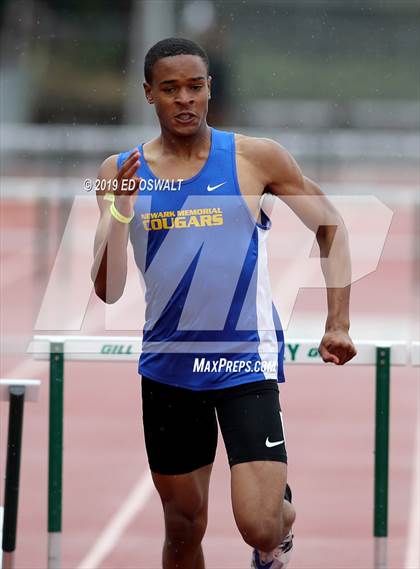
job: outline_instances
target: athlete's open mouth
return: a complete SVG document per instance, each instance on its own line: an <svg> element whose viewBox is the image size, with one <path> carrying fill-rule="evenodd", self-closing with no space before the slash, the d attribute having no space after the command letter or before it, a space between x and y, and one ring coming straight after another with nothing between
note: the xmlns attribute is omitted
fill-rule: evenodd
<svg viewBox="0 0 420 569"><path fill-rule="evenodd" d="M192 121L196 118L196 115L192 113L187 112L183 112L175 116L176 120L183 123L188 123Z"/></svg>

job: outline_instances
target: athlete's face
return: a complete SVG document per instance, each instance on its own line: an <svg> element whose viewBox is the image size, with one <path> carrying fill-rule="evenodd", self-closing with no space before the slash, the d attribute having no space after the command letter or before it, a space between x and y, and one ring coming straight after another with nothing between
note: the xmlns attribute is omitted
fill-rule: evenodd
<svg viewBox="0 0 420 569"><path fill-rule="evenodd" d="M157 115L162 127L178 135L189 136L196 133L206 121L211 79L208 75L206 66L201 57L193 55L178 55L160 59L154 64L152 84L144 83L144 88L148 102L155 105Z"/></svg>

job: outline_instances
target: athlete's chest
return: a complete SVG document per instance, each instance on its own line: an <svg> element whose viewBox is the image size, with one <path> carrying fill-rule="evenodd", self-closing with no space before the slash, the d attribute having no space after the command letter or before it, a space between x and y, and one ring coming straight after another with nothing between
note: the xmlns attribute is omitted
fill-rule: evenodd
<svg viewBox="0 0 420 569"><path fill-rule="evenodd" d="M207 157L193 159L188 161L178 159L174 157L157 157L151 156L144 150L144 159L147 163L150 171L156 178L163 179L177 179L188 180L198 175L206 163Z"/></svg>
<svg viewBox="0 0 420 569"><path fill-rule="evenodd" d="M235 175L234 176L235 169L238 184L240 191L244 196L253 197L260 197L264 190L264 186L261 174L255 166L243 158L240 153L233 153L232 157L226 156L226 161L233 163L233 168L221 167L221 163L212 164L213 168L205 168L208 163L208 157L204 156L200 159L196 159L189 161L181 161L171 157L168 159L150 157L145 151L143 159L147 164L147 172L149 176L160 180L170 181L171 188L181 183L196 180L197 184L208 186L211 191L234 181ZM141 176L145 174L142 168ZM162 185L162 182L156 185Z"/></svg>
<svg viewBox="0 0 420 569"><path fill-rule="evenodd" d="M259 204L264 188L261 172L240 147L237 152L236 137L213 131L210 151L194 157L190 160L181 160L176 156L153 154L153 149L146 144L141 146L141 165L137 174L140 179L139 196L136 205L136 211L148 209L151 213L177 215L176 211L195 210L206 210L210 208L218 208L226 212L233 212L235 216L243 207L242 200L246 202L253 216L258 217Z"/></svg>

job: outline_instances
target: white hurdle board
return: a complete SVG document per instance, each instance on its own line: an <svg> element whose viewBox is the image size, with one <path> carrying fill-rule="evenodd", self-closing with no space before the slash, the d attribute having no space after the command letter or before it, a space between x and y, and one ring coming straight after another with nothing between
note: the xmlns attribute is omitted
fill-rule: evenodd
<svg viewBox="0 0 420 569"><path fill-rule="evenodd" d="M130 361L139 359L141 351L141 337L129 336L86 336L36 335L29 344L28 351L35 359L50 359L50 343L63 343L64 359L69 360ZM376 361L376 347L391 347L391 365L405 365L410 362L407 343L403 341L360 341L354 340L358 353L347 365L374 365ZM305 339L287 339L285 349L285 364L325 364L318 352L319 340ZM217 342L213 348L209 349L210 343L200 344L198 341L195 345L197 353L218 351Z"/></svg>

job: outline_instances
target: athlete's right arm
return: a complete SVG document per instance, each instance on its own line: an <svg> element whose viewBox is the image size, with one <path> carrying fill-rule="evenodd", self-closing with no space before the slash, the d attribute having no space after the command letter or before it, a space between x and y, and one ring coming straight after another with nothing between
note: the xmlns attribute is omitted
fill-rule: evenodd
<svg viewBox="0 0 420 569"><path fill-rule="evenodd" d="M117 155L111 156L104 161L99 170L98 179L111 182L109 187L115 191L107 193L103 191L97 191L97 201L100 212L100 216L94 240L94 259L91 271L91 277L94 284L96 294L106 303L115 303L121 296L125 286L127 271L127 246L129 231L129 224L123 223L112 216L110 210L112 200L118 212L124 216L131 217L138 191L139 179L135 176L139 163L139 152L136 148L129 156L118 171L117 166ZM127 191L121 190L124 179L135 179L133 190Z"/></svg>

